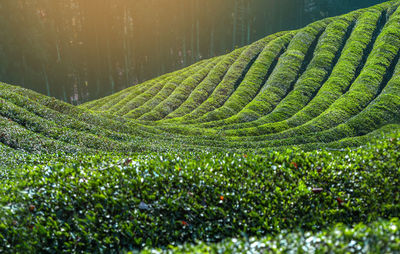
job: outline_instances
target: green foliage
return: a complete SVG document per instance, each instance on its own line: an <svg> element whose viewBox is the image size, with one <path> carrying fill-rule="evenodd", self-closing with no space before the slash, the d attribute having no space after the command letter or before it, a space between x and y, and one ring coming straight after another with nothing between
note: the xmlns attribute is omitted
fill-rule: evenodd
<svg viewBox="0 0 400 254"><path fill-rule="evenodd" d="M258 154L202 153L172 153L133 155L129 158L118 155L101 154L90 156L77 154L71 157L61 154L21 157L25 165L2 180L0 192L1 216L0 236L1 246L12 246L12 251L26 252L61 251L73 252L86 251L116 250L121 248L136 249L146 246L166 246L194 240L216 241L245 234L259 237L269 234L275 235L284 230L292 230L300 226L302 230L321 230L339 222L348 225L361 222L368 223L381 218L389 218L398 215L400 201L398 196L400 134L382 140L361 150L332 153L325 151L303 152L299 150Z"/></svg>
<svg viewBox="0 0 400 254"><path fill-rule="evenodd" d="M176 247L171 246L167 249L146 249L141 253L222 253L285 253L292 252L296 253L300 252L313 253L393 253L399 251L400 223L399 219L397 218L388 221L380 221L365 225L362 223L357 224L352 227L347 227L342 224L338 224L328 230L316 232L305 232L283 233L276 236L270 236L261 238L239 239L235 238L223 241L217 244L209 244L202 242L195 245L191 244L187 244Z"/></svg>
<svg viewBox="0 0 400 254"><path fill-rule="evenodd" d="M284 37L283 41L284 40L289 40L293 36L290 32L287 36L281 36L286 33L279 34L270 36L263 40L254 43L245 50L242 53L237 60L231 67L226 74L224 78L205 102L203 103L197 108L189 115L184 118L187 119L193 119L203 115L220 107L228 98L232 98L231 96L243 82L243 81L248 74L253 75L250 68L254 66L253 62L256 62L262 51L265 46L269 44L269 42L280 36ZM200 122L208 119L207 114L204 119L199 119ZM212 114L209 118L213 119Z"/></svg>
<svg viewBox="0 0 400 254"><path fill-rule="evenodd" d="M0 252L25 253L59 252L71 253L88 252L153 251L201 252L223 251L240 252L246 249L263 252L278 252L359 251L363 252L398 251L398 220L399 211L400 125L400 12L396 0L345 15L315 22L299 30L277 33L223 56L202 61L194 65L129 88L118 93L77 107L20 87L0 83Z"/></svg>
<svg viewBox="0 0 400 254"><path fill-rule="evenodd" d="M258 56L241 83L229 98L225 101L223 106L218 108L217 109L206 114L198 120L202 122L207 122L222 118L226 118L238 112L253 99L264 84L263 83L268 77L268 72L272 71L281 54L287 46L289 42L293 37L295 33L291 32L277 38L266 45L262 52ZM208 123L207 126L211 126Z"/></svg>
<svg viewBox="0 0 400 254"><path fill-rule="evenodd" d="M136 107L131 105L130 110L124 116L131 118L138 118L145 113L151 110L155 106L156 106L164 99L169 96L172 92L181 82L185 82L185 80L190 79L191 76L196 74L201 68L206 66L206 64L211 60L207 60L195 65L187 68L187 70L183 70L179 75L175 75L171 76L165 84L159 83L156 87L152 87L151 91L145 92L139 96L139 102L137 102ZM129 103L132 104L132 102Z"/></svg>
<svg viewBox="0 0 400 254"><path fill-rule="evenodd" d="M222 81L230 67L236 60L244 49L245 48L241 48L236 50L229 54L223 57L223 60L219 63L216 66L208 75L191 93L188 99L184 102L174 111L167 116L167 118L178 118L186 115L190 113L194 110L205 101L214 90L218 84Z"/></svg>
<svg viewBox="0 0 400 254"><path fill-rule="evenodd" d="M236 129L260 125L263 123L274 122L287 118L295 113L305 106L320 87L332 70L335 63L335 59L341 52L341 48L345 43L346 37L346 33L351 32L352 27L351 24L359 15L359 13L352 13L329 24L319 40L312 59L306 70L299 78L294 86L293 90L283 99L271 113L254 121L232 125L233 124L228 124L234 121L232 118L218 123L208 123L204 126L217 126L224 125L223 129ZM251 130L247 129L240 132L241 135L251 135ZM241 104L237 102L230 107L236 107ZM248 87L244 90L248 93Z"/></svg>
<svg viewBox="0 0 400 254"><path fill-rule="evenodd" d="M194 75L190 77L184 81L174 90L172 94L153 109L149 112L143 115L139 120L149 120L151 121L160 120L179 107L189 96L191 91L197 87L201 81L203 81L210 72L215 66L217 64L223 59L217 58L206 66L206 67L202 69Z"/></svg>

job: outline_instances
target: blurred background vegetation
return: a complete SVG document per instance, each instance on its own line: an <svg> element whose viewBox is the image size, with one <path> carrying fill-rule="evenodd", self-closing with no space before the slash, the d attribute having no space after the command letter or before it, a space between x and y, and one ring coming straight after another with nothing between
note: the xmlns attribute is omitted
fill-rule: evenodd
<svg viewBox="0 0 400 254"><path fill-rule="evenodd" d="M168 72L187 66L201 59L223 54L232 50L255 41L277 31L296 29L321 18L342 14L355 9L371 6L385 0L0 0L0 81L20 85L74 104L101 97Z"/></svg>

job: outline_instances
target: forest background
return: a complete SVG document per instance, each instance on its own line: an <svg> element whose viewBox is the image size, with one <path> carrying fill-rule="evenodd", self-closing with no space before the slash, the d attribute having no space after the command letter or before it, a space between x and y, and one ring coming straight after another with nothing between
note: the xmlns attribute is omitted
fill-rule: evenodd
<svg viewBox="0 0 400 254"><path fill-rule="evenodd" d="M22 86L63 100L75 104L102 97L160 75L182 68L202 59L224 54L235 48L244 46L275 32L300 28L313 21L326 17L339 15L355 9L371 6L385 0L1 0L0 5L0 81Z"/></svg>

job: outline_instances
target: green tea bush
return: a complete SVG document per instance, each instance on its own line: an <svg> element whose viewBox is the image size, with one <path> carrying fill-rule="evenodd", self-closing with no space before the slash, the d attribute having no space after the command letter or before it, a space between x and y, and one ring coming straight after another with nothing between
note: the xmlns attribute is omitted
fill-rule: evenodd
<svg viewBox="0 0 400 254"><path fill-rule="evenodd" d="M111 111L115 110L114 106L119 103L129 101L129 99L133 99L136 96L142 93L151 87L157 82L159 82L166 79L170 75L165 75L160 77L137 85L121 91L114 94L105 98L103 98L97 101L96 104L91 106L90 108L91 110L102 111ZM176 75L178 73L172 73L172 75ZM85 107L85 105L81 106Z"/></svg>
<svg viewBox="0 0 400 254"><path fill-rule="evenodd" d="M338 124L342 123L359 112L368 105L373 98L377 96L380 91L381 86L385 84L384 76L390 71L390 65L396 64L395 59L400 47L400 23L398 20L400 16L400 10L398 10L391 18L379 36L370 55L369 56L365 66L357 78L346 93L330 105L328 109L305 124L274 135L270 135L271 138L284 138L319 131L333 127ZM268 139L268 136L262 138L263 140ZM326 91L326 94L331 92ZM324 98L329 97L324 95Z"/></svg>
<svg viewBox="0 0 400 254"><path fill-rule="evenodd" d="M364 51L371 42L374 31L379 18L382 15L380 11L370 10L360 16L354 29L344 48L342 53L329 78L318 91L314 98L302 109L290 118L286 120L273 123L267 123L263 125L243 129L238 131L237 135L257 135L283 131L296 126L303 124L317 116L325 110L346 91L357 74L357 69L361 63ZM226 135L236 135L236 130L228 130Z"/></svg>
<svg viewBox="0 0 400 254"><path fill-rule="evenodd" d="M187 100L180 105L176 110L169 114L166 118L177 118L173 120L176 121L181 120L180 118L190 113L203 103L209 96L213 92L216 87L224 78L230 68L240 55L243 52L244 48L240 48L225 56L208 75L192 92Z"/></svg>
<svg viewBox="0 0 400 254"><path fill-rule="evenodd" d="M263 50L257 58L240 84L230 97L226 101L223 106L206 114L197 121L207 122L219 119L227 118L238 112L254 98L267 79L274 68L280 56L296 32L291 32L274 40L267 44Z"/></svg>
<svg viewBox="0 0 400 254"><path fill-rule="evenodd" d="M162 119L170 113L176 109L189 97L191 93L207 76L212 70L215 66L217 64L223 59L217 58L202 69L193 76L189 78L180 84L174 91L171 95L149 112L143 115L140 119L153 121Z"/></svg>
<svg viewBox="0 0 400 254"><path fill-rule="evenodd" d="M154 93L145 92L138 97L144 99L139 101L140 104L136 104L136 108L129 108L132 109L123 116L130 118L134 118L134 119L138 118L142 115L150 110L155 106L156 106L164 99L169 96L176 87L182 82L194 75L200 70L205 67L207 62L202 62L202 64L197 65L177 75L172 76L167 82L160 87L160 89L154 90Z"/></svg>
<svg viewBox="0 0 400 254"><path fill-rule="evenodd" d="M151 246L165 246L200 240L210 242L243 235L262 237L268 234L276 235L285 230L297 229L319 231L337 223L349 225L362 222L369 223L381 218L389 219L399 215L399 160L400 136L397 135L382 140L361 150L332 153L325 151L303 152L299 150L289 150L262 154L186 153L170 153L139 155L126 157L103 154L93 155L59 155L25 158L26 167L20 168L1 182L0 194L0 247L11 252L95 252L125 248L130 250Z"/></svg>
<svg viewBox="0 0 400 254"><path fill-rule="evenodd" d="M236 238L225 240L220 243L212 244L201 242L195 245L191 244L187 244L175 247L170 245L168 249L146 249L141 253L395 253L400 251L400 236L399 232L400 222L397 217L389 221L382 220L372 223L366 225L362 223L357 224L352 227L348 227L342 224L338 224L329 229L318 232L305 232L283 233L276 236L271 236L260 238L251 238L247 239L241 238Z"/></svg>
<svg viewBox="0 0 400 254"><path fill-rule="evenodd" d="M253 101L246 105L236 116L240 121L247 121L254 120L257 118L270 112L275 105L279 102L292 87L296 80L302 67L304 61L307 55L313 53L313 44L315 44L325 28L327 24L330 24L331 18L311 24L298 32L290 43L287 50L280 59L275 69L272 73L270 77L263 86L258 94Z"/></svg>
<svg viewBox="0 0 400 254"><path fill-rule="evenodd" d="M222 129L241 129L273 122L281 121L288 118L303 108L312 98L329 76L331 74L332 70L341 54L345 44L352 32L354 19L358 17L360 13L354 13L334 21L328 25L324 33L321 37L314 53L314 56L306 70L302 76L298 80L294 86L294 88L271 113L254 121L236 124L224 125Z"/></svg>
<svg viewBox="0 0 400 254"><path fill-rule="evenodd" d="M100 101L100 105L103 104L101 107L99 107L98 111L107 111L111 113L117 112L118 111L130 101L132 100L141 94L145 92L159 82L164 83L164 85L168 79L169 81L169 77L173 75L180 75L177 73L172 73L171 75L167 75L160 78L159 78L131 87L135 89L130 90L126 89L127 90L122 90L118 96L115 96L115 98L106 102L107 103L101 102Z"/></svg>
<svg viewBox="0 0 400 254"><path fill-rule="evenodd" d="M232 65L227 72L223 79L214 90L206 100L189 114L184 117L186 119L194 119L199 117L203 115L207 112L211 111L221 106L226 100L235 90L242 81L249 70L249 69L260 53L267 43L277 37L273 35L265 38L256 42L252 44L242 51L240 55L236 61Z"/></svg>

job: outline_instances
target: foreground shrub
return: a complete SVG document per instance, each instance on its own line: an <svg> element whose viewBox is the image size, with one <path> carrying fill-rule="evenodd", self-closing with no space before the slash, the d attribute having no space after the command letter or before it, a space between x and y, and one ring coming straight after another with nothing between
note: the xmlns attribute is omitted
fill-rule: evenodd
<svg viewBox="0 0 400 254"><path fill-rule="evenodd" d="M394 253L400 251L400 222L398 218L387 221L379 221L367 225L360 223L352 227L347 227L342 224L338 224L328 230L324 230L316 233L312 232L306 232L285 233L274 236L260 238L240 239L235 238L227 240L217 244L209 244L201 242L196 245L191 244L187 244L177 247L170 246L169 249L164 250L160 249L155 250L147 249L141 253L289 253L388 253Z"/></svg>
<svg viewBox="0 0 400 254"><path fill-rule="evenodd" d="M400 207L399 185L400 149L400 134L361 150L338 153L319 151L308 153L296 150L263 154L165 153L161 154L137 155L130 158L123 156L102 155L86 156L44 155L24 158L25 167L19 167L15 170L2 170L0 175L4 176L0 187L0 247L11 252L77 252L81 251L98 252L103 250L138 249L148 246L165 246L198 240L209 241L219 241L228 237L237 237L243 234L260 237L299 227L303 230L320 230L340 222L348 225L371 222L381 218L387 219L398 216Z"/></svg>

